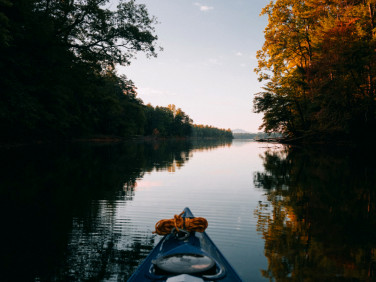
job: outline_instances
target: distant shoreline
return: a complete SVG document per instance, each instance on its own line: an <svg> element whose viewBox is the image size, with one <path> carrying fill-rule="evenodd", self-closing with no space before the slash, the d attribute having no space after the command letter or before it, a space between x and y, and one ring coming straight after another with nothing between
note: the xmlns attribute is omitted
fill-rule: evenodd
<svg viewBox="0 0 376 282"><path fill-rule="evenodd" d="M86 143L109 144L113 144L131 141L140 142L147 141L145 142L164 141L177 141L200 140L233 140L234 138L231 139L227 138L205 137L200 138L196 137L188 137L190 136L181 137L177 136L173 137L144 136L133 136L125 137L106 135L97 135L99 136L94 136L75 138L70 139L54 140L33 140L9 142L0 141L0 148L10 148L26 146L41 145L46 144L81 143Z"/></svg>

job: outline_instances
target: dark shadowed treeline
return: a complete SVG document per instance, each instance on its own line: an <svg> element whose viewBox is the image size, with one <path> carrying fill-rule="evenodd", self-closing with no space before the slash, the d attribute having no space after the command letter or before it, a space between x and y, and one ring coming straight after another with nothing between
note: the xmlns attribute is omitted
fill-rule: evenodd
<svg viewBox="0 0 376 282"><path fill-rule="evenodd" d="M78 0L70 1L48 0L0 0L0 86L1 90L0 113L0 140L4 142L71 139L76 137L109 136L126 137L140 135L152 135L164 137L175 136L187 136L191 134L192 120L181 109L171 105L167 107L153 107L145 104L136 97L135 85L124 76L117 75L115 65L128 65L138 52L142 52L149 56L156 56L157 47L154 26L157 22L155 18L149 15L145 5L136 4L134 0L121 0L116 8L109 0Z"/></svg>
<svg viewBox="0 0 376 282"><path fill-rule="evenodd" d="M146 107L146 114L147 122L145 128L145 134L148 135L167 137L174 136L189 136L191 133L192 125L192 121L189 116L184 113L180 108L176 109L176 106L172 104L168 105L168 107L162 107L158 106L154 108L149 103Z"/></svg>
<svg viewBox="0 0 376 282"><path fill-rule="evenodd" d="M376 69L375 61L376 49L375 32L376 22L375 13L376 3L372 1L315 1L280 0L269 3L261 13L268 16L269 22L265 30L265 42L262 49L258 53L258 67L256 71L259 75L260 81L267 81L263 91L257 94L254 100L254 111L264 113L262 128L269 132L281 132L292 137L307 136L314 136L320 139L350 139L375 136L375 97Z"/></svg>
<svg viewBox="0 0 376 282"><path fill-rule="evenodd" d="M94 134L112 134L122 136L143 133L146 118L141 101L137 99L133 84L124 77L119 77L114 70L115 64L127 65L137 52L141 51L151 56L156 56L155 47L156 38L153 26L156 20L149 16L144 5L138 5L133 1L122 1L115 11L104 8L108 1L98 0L91 1L87 0L76 1L16 0L11 2L1 1L1 22L0 71L1 96L0 113L1 137L5 140L59 139Z"/></svg>
<svg viewBox="0 0 376 282"><path fill-rule="evenodd" d="M232 131L229 129L221 129L210 126L204 125L194 125L192 131L192 137L195 138L219 138L232 139L233 137Z"/></svg>

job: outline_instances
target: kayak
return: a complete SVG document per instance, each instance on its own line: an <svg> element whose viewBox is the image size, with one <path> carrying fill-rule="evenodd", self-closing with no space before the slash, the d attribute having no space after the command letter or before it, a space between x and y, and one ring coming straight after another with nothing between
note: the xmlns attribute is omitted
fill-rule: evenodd
<svg viewBox="0 0 376 282"><path fill-rule="evenodd" d="M137 281L155 281L178 282L222 281L242 281L234 269L205 232L189 232L180 228L179 232L172 232L164 236L161 240L140 265L129 279L128 282ZM190 219L195 218L189 208L185 208L182 214L182 219Z"/></svg>

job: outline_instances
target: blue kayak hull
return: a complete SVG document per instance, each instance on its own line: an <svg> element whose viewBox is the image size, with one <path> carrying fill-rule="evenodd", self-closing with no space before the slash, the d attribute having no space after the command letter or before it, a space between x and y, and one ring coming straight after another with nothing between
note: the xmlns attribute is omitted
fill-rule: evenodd
<svg viewBox="0 0 376 282"><path fill-rule="evenodd" d="M166 273L158 273L154 264L159 259L175 254L194 254L211 257L215 265L211 271L214 273L191 274L189 275L200 278L204 281L242 281L233 268L206 233L193 232L188 237L183 240L178 240L174 234L165 235L162 239L146 258L129 279L128 282L141 281L167 281L170 277L175 277L180 274ZM183 217L194 217L189 208L185 208Z"/></svg>

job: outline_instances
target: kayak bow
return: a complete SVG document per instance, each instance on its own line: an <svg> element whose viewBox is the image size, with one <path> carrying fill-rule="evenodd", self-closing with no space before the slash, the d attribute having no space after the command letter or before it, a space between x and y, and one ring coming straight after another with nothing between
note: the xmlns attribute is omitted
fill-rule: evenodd
<svg viewBox="0 0 376 282"><path fill-rule="evenodd" d="M190 232L180 229L179 232L175 232L165 235L128 280L128 282L137 281L155 281L179 282L222 281L242 281L230 264L205 232ZM195 218L189 208L185 208L182 218Z"/></svg>

